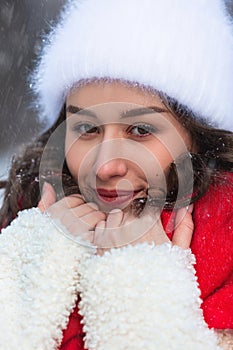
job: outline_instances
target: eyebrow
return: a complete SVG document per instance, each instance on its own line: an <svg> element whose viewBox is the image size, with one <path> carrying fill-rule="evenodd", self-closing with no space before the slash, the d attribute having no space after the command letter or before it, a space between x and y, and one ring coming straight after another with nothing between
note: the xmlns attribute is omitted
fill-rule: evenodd
<svg viewBox="0 0 233 350"><path fill-rule="evenodd" d="M156 106L149 106L147 107L141 107L129 110L122 113L122 118L126 118L131 117L140 116L153 113L162 113L167 112L167 110Z"/></svg>
<svg viewBox="0 0 233 350"><path fill-rule="evenodd" d="M150 106L146 107L142 107L128 110L121 113L121 118L127 118L140 116L153 113L155 112L158 113L163 113L168 112L167 110L156 106ZM75 114L82 113L80 114L88 116L90 117L97 118L97 115L92 111L88 109L72 105L69 105L66 109L66 111L70 113Z"/></svg>
<svg viewBox="0 0 233 350"><path fill-rule="evenodd" d="M97 117L95 113L92 111L85 108L86 109L81 108L77 106L71 105L70 105L66 108L66 112L74 114L77 114L81 112L82 115L90 116L95 118Z"/></svg>

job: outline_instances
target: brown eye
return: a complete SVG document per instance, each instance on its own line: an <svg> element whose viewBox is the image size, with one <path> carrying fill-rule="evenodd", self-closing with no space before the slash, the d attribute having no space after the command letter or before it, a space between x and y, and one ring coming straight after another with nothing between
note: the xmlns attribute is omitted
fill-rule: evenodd
<svg viewBox="0 0 233 350"><path fill-rule="evenodd" d="M150 135L156 132L157 130L154 126L147 124L137 124L139 125L130 126L129 130L128 128L128 133L129 133L135 136L141 137L145 136Z"/></svg>
<svg viewBox="0 0 233 350"><path fill-rule="evenodd" d="M78 124L73 127L73 131L75 131L77 133L81 135L90 134L98 134L99 132L98 127L95 126L95 125L87 123L81 123L83 124Z"/></svg>

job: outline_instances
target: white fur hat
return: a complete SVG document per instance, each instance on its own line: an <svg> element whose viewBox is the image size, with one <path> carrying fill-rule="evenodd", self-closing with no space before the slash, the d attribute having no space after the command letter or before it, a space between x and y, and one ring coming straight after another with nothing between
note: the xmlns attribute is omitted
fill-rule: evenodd
<svg viewBox="0 0 233 350"><path fill-rule="evenodd" d="M39 105L42 109L42 119L47 121L47 125L51 125L56 120L69 90L81 80L106 78L119 79L146 86L165 93L191 109L197 118L204 118L209 125L233 131L233 28L223 0L89 0L73 0L65 7L59 23L49 36L43 51L40 62L34 76L34 90L37 94L39 99Z"/></svg>

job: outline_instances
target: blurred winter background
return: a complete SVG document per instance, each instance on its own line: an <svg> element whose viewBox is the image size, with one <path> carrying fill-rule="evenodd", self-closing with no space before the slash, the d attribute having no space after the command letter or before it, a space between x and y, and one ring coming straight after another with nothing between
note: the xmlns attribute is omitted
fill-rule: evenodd
<svg viewBox="0 0 233 350"><path fill-rule="evenodd" d="M30 107L32 104L32 98L30 95L28 77L34 66L35 58L41 47L43 35L48 32L51 25L56 19L61 7L65 2L65 0L0 0L0 180L7 178L10 159L22 144L30 140L39 131L39 126L37 122L35 113Z"/></svg>
<svg viewBox="0 0 233 350"><path fill-rule="evenodd" d="M9 165L9 161L13 153L17 151L21 144L26 142L32 138L39 130L39 125L37 124L35 112L29 107L32 103L29 91L28 77L34 65L35 58L41 47L43 35L48 32L51 25L56 20L59 10L66 0L0 0L0 108L0 179L6 178ZM229 10L233 15L233 0L226 0Z"/></svg>

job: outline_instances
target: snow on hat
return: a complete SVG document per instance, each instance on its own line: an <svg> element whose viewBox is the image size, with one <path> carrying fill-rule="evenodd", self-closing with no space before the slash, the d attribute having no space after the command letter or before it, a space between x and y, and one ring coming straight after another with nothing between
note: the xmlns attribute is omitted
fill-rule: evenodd
<svg viewBox="0 0 233 350"><path fill-rule="evenodd" d="M52 125L56 120L67 94L72 87L82 80L99 79L103 78L118 79L146 86L162 92L175 99L180 103L186 105L200 120L204 118L207 123L213 126L233 131L233 28L223 0L80 0L74 0L69 2L62 13L60 21L49 36L41 56L39 64L34 75L34 90L38 97L39 105L42 109L41 120L46 120L48 125Z"/></svg>

